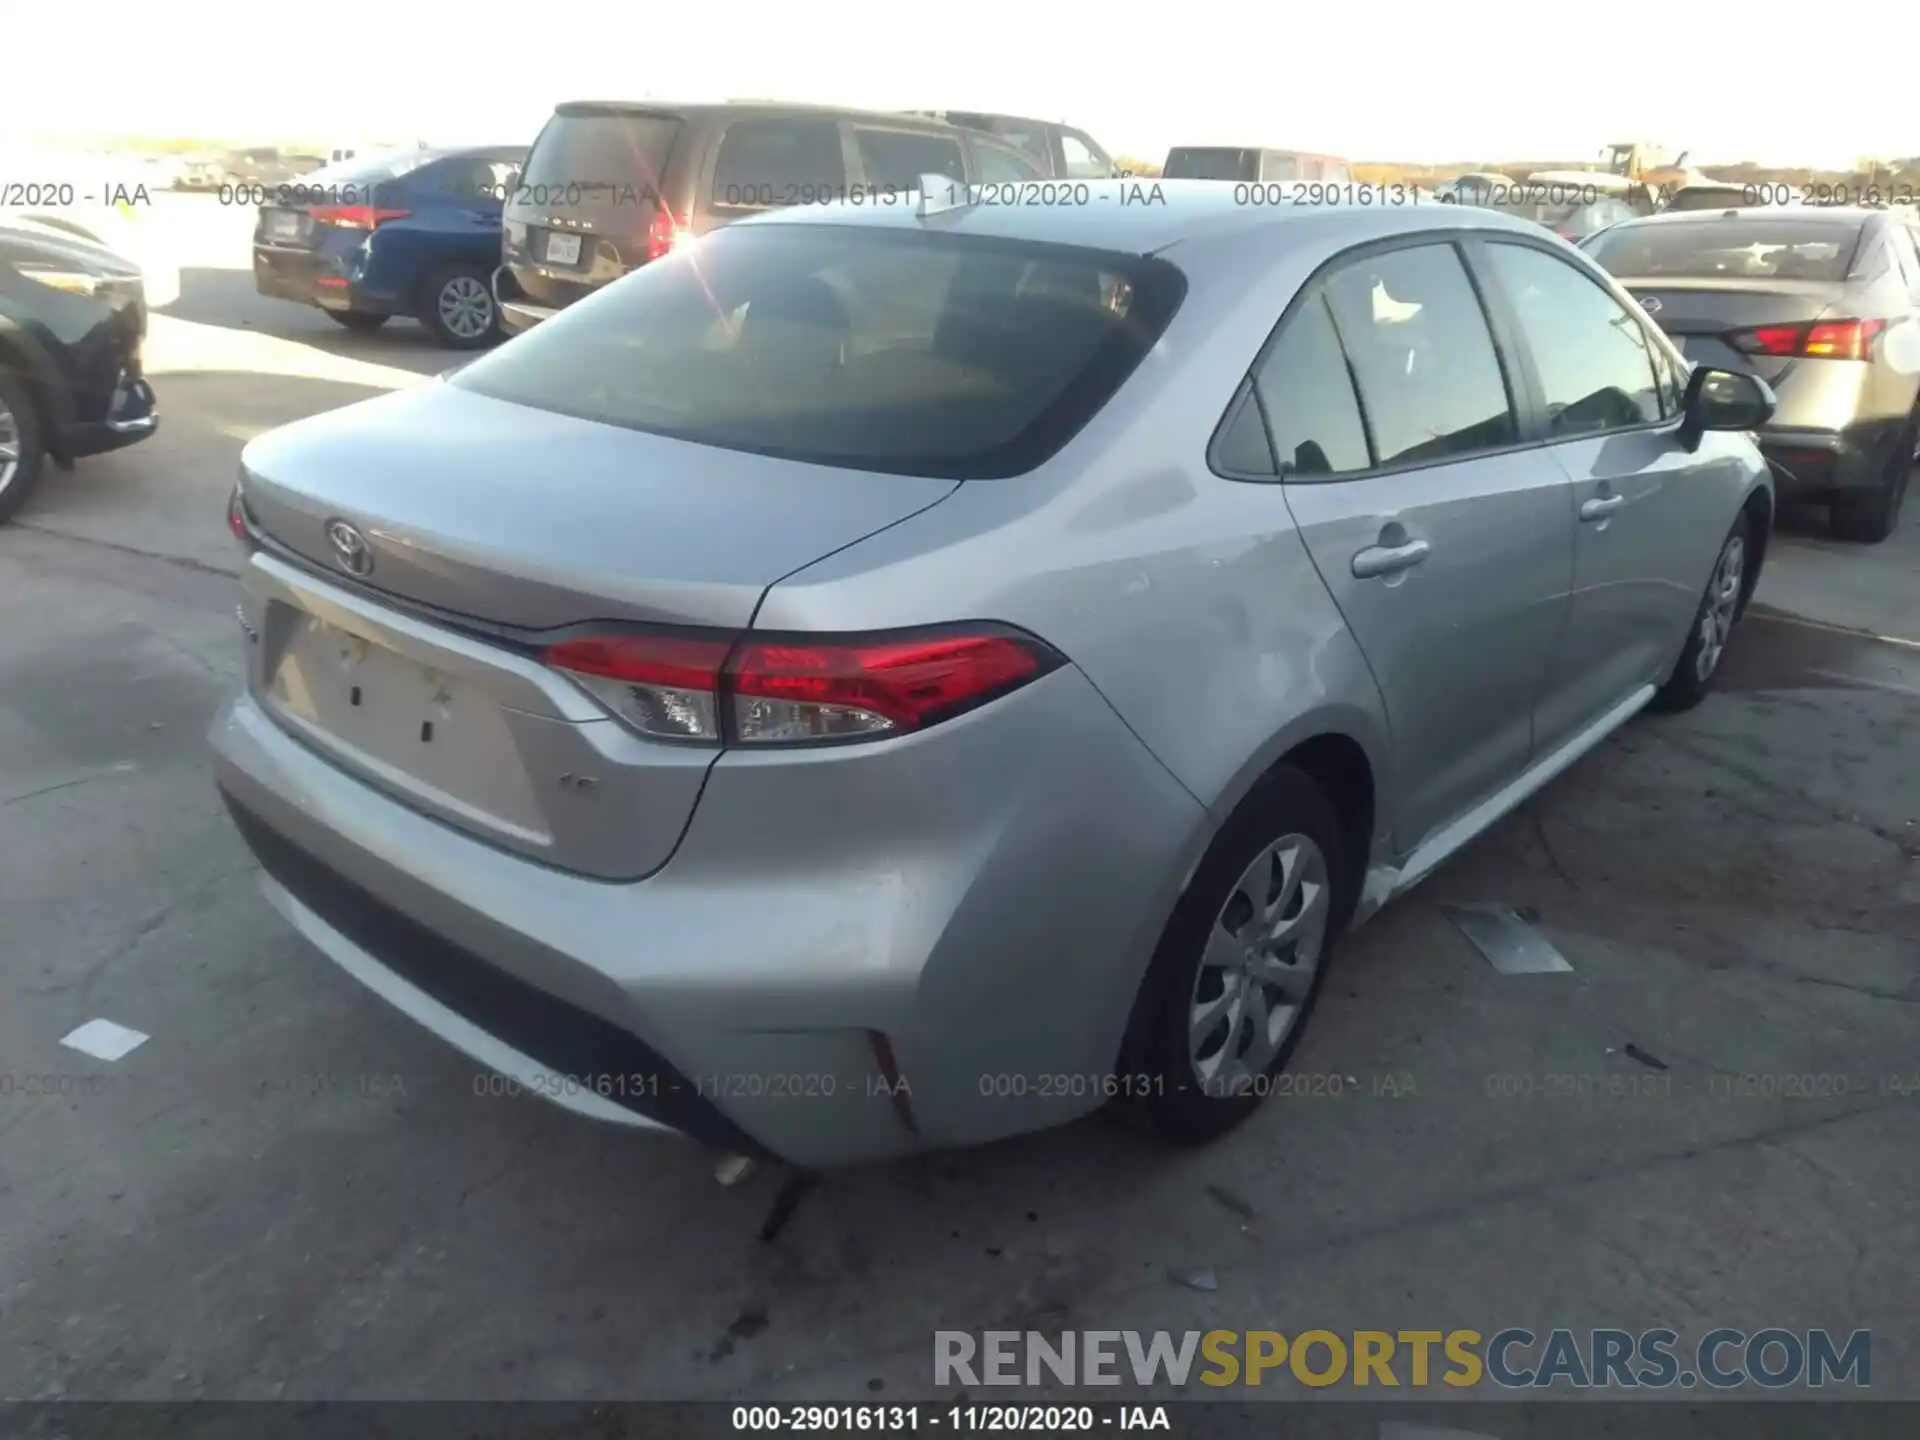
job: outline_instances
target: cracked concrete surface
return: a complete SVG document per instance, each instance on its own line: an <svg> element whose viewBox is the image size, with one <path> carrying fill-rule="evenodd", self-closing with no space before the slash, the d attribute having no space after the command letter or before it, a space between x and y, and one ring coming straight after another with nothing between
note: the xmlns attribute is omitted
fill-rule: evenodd
<svg viewBox="0 0 1920 1440"><path fill-rule="evenodd" d="M1781 538L1716 695L1691 716L1637 720L1345 945L1296 1070L1329 1078L1328 1093L1274 1102L1246 1129L1207 1150L1170 1152L1103 1120L972 1152L828 1177L771 1245L756 1240L779 1176L716 1187L709 1155L597 1127L534 1100L476 1096L471 1068L308 949L267 909L209 781L202 733L239 667L222 507L244 435L446 363L401 328L364 338L250 293L242 232L185 277L175 325L157 320L152 346L169 437L54 477L0 547L0 660L0 1335L0 1394L23 1397L897 1398L929 1393L933 1329L1621 1327L1872 1328L1876 1394L1920 1396L1913 1275L1920 1242L1920 1029L1920 622L1914 621L1920 513L1879 550L1831 546L1800 523ZM1439 914L1440 903L1530 906L1573 974L1501 977ZM153 1037L117 1066L61 1051L58 1036L98 1014ZM1220 1287L1202 1294L1166 1278L1204 1267ZM266 346L276 373L245 375Z"/></svg>

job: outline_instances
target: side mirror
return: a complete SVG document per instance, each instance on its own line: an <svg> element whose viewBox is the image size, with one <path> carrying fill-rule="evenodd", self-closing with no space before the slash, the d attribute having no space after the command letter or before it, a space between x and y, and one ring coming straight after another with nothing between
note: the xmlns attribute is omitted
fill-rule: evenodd
<svg viewBox="0 0 1920 1440"><path fill-rule="evenodd" d="M1708 367L1697 367L1690 375L1683 400L1680 439L1687 450L1694 451L1706 431L1752 431L1767 423L1777 409L1777 398L1769 385L1754 376Z"/></svg>

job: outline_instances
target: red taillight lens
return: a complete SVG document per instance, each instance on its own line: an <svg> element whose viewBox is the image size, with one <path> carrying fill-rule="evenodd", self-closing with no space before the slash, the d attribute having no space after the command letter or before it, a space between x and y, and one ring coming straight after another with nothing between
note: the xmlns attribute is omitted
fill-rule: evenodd
<svg viewBox="0 0 1920 1440"><path fill-rule="evenodd" d="M1043 655L1025 639L1000 634L953 634L925 638L825 644L791 640L767 641L749 639L726 669L735 731L741 743L771 743L858 737L920 729L1010 690L1043 672Z"/></svg>
<svg viewBox="0 0 1920 1440"><path fill-rule="evenodd" d="M403 209L377 208L370 205L348 205L344 206L317 206L309 208L308 213L315 223L332 225L341 228L372 230L390 221L406 218L411 213Z"/></svg>
<svg viewBox="0 0 1920 1440"><path fill-rule="evenodd" d="M244 507L244 503L240 487L236 485L230 497L227 509L227 521L230 532L236 539L244 543L251 543L251 535Z"/></svg>
<svg viewBox="0 0 1920 1440"><path fill-rule="evenodd" d="M590 637L559 642L542 652L545 662L569 674L631 727L655 738L762 745L877 738L927 728L1015 689L1063 663L1050 649L1016 632L985 629L827 641L798 636L731 639L664 636Z"/></svg>
<svg viewBox="0 0 1920 1440"><path fill-rule="evenodd" d="M690 221L686 218L676 219L667 209L658 209L650 223L646 239L646 257L649 261L658 259L689 243L695 238L689 227Z"/></svg>
<svg viewBox="0 0 1920 1440"><path fill-rule="evenodd" d="M1746 354L1785 358L1832 358L1852 360L1870 359L1872 342L1886 326L1886 320L1846 320L1763 326L1734 333L1726 337L1732 346Z"/></svg>
<svg viewBox="0 0 1920 1440"><path fill-rule="evenodd" d="M542 653L546 663L565 672L637 731L656 738L713 742L720 740L718 694L721 669L732 644L729 638L618 635L579 638L556 643Z"/></svg>

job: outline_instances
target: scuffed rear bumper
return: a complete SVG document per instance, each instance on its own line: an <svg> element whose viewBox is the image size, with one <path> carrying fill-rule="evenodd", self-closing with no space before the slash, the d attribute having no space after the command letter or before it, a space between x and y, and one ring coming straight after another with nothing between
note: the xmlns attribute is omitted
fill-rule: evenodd
<svg viewBox="0 0 1920 1440"><path fill-rule="evenodd" d="M246 694L227 705L213 729L219 785L268 877L269 898L321 949L419 1022L488 1067L572 1108L815 1167L977 1142L1063 1122L1097 1107L1146 963L1207 817L1071 667L927 733L859 747L721 756L673 860L645 882L613 883L562 872L457 832L350 776L286 733Z"/></svg>

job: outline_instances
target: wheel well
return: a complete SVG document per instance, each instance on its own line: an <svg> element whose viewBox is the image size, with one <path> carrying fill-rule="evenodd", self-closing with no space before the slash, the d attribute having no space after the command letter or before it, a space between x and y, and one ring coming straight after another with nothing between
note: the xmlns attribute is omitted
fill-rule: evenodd
<svg viewBox="0 0 1920 1440"><path fill-rule="evenodd" d="M9 342L5 335L0 335L0 370L12 375L25 389L39 424L41 442L51 454L58 450L58 439L47 397L27 356Z"/></svg>
<svg viewBox="0 0 1920 1440"><path fill-rule="evenodd" d="M1773 503L1765 488L1756 488L1748 497L1742 509L1749 526L1749 536L1754 553L1753 562L1748 568L1744 578L1741 605L1742 613L1753 594L1766 558L1773 518Z"/></svg>
<svg viewBox="0 0 1920 1440"><path fill-rule="evenodd" d="M1349 913L1363 887L1375 823L1375 787L1371 767L1364 749L1348 735L1327 732L1305 740L1288 751L1277 763L1288 765L1308 775L1324 790L1342 824L1350 892L1342 901Z"/></svg>

